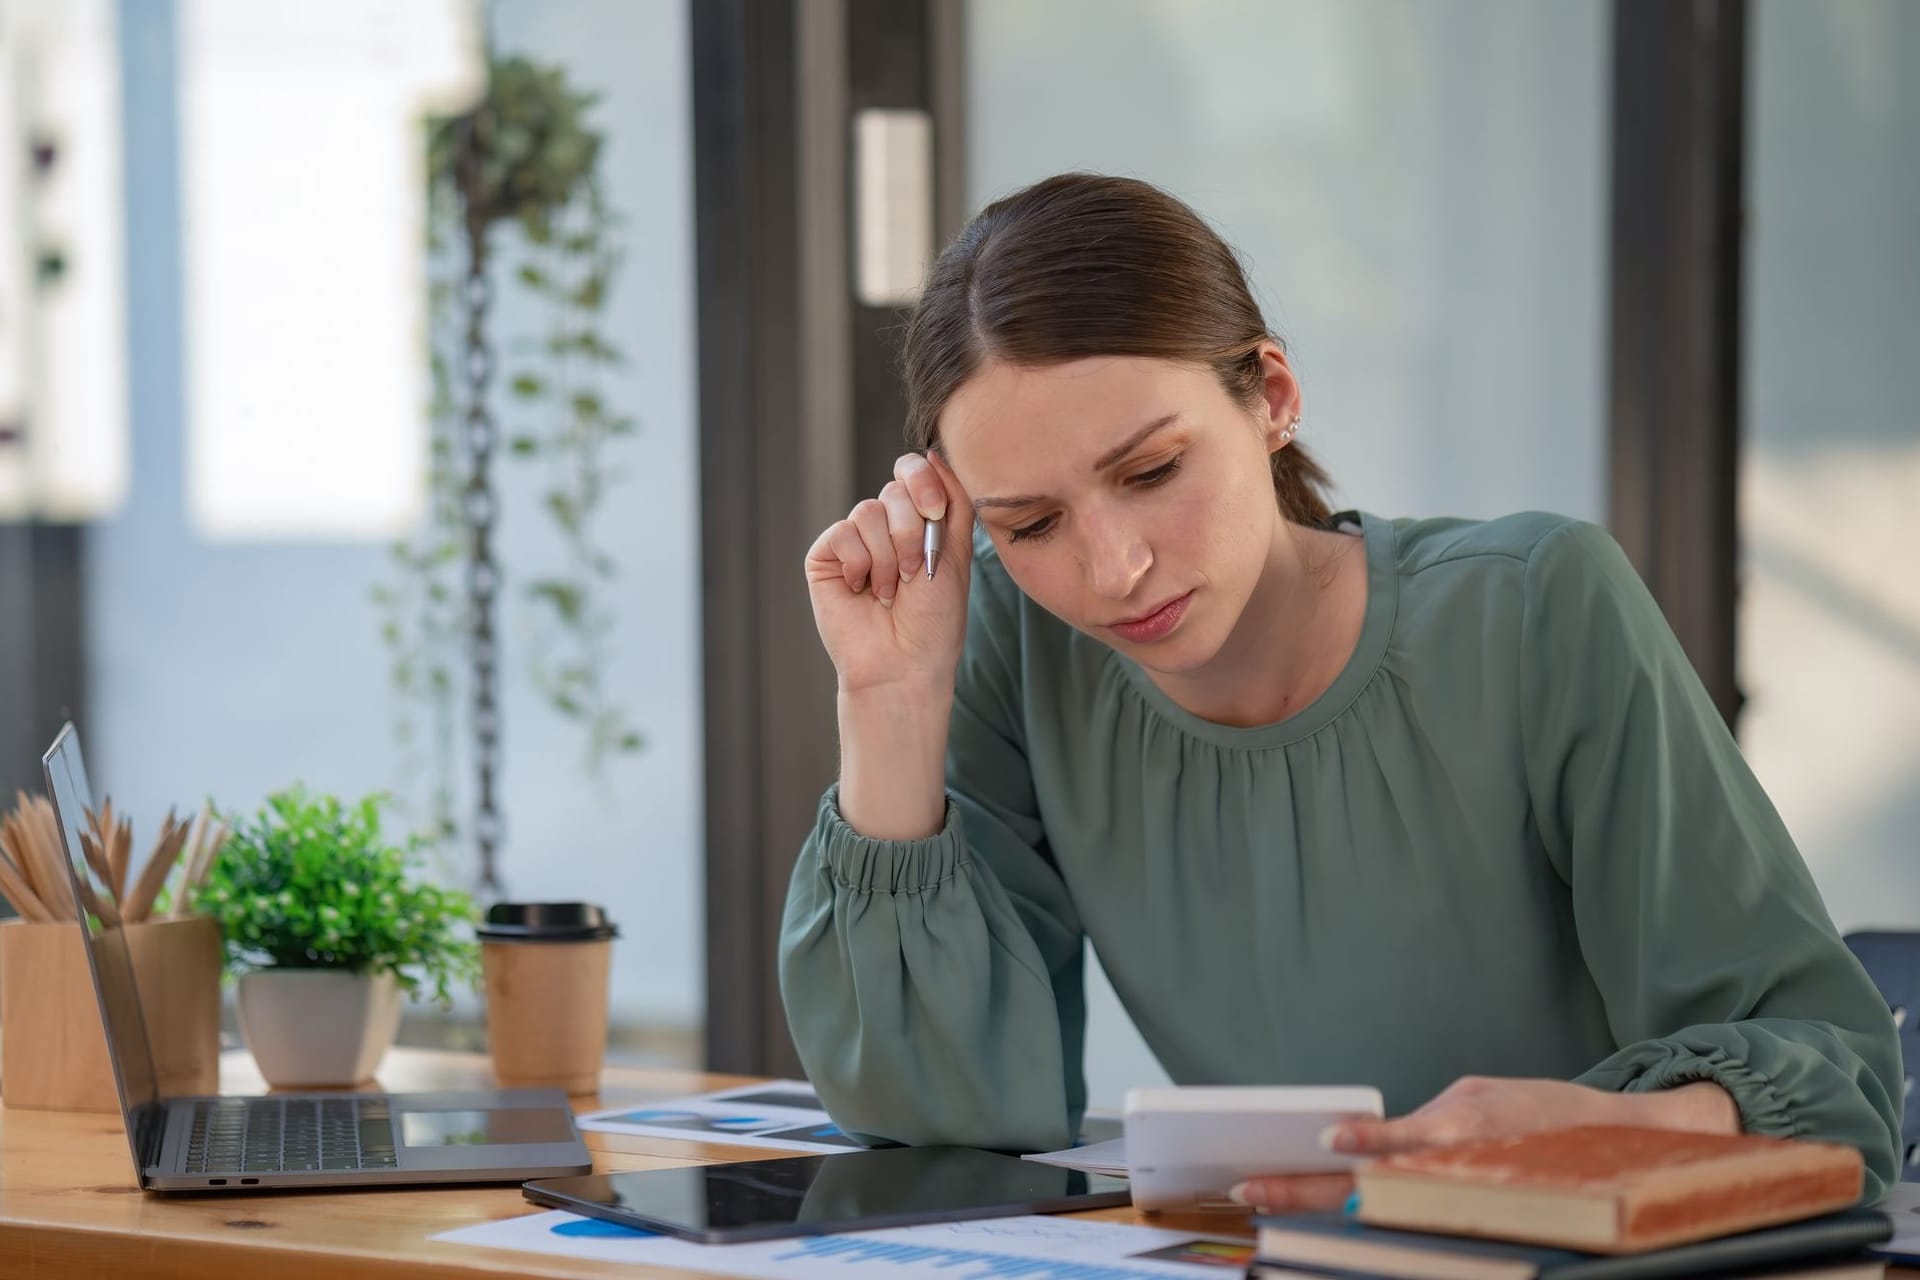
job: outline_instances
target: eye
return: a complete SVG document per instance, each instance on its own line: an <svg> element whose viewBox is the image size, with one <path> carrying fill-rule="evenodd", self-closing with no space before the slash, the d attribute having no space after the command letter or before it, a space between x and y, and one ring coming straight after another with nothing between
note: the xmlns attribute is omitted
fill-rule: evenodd
<svg viewBox="0 0 1920 1280"><path fill-rule="evenodd" d="M1183 454L1160 466L1131 478L1131 483L1138 487L1151 488L1165 483L1177 473L1182 465Z"/></svg>
<svg viewBox="0 0 1920 1280"><path fill-rule="evenodd" d="M1026 525L1010 530L1009 535L1011 541L1018 542L1043 539L1052 533L1057 522L1057 516L1048 515Z"/></svg>

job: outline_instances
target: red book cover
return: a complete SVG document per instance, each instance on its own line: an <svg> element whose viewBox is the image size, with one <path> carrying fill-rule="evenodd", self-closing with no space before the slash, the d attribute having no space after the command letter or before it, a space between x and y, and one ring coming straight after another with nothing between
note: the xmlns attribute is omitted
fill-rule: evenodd
<svg viewBox="0 0 1920 1280"><path fill-rule="evenodd" d="M1601 1251L1633 1252L1796 1220L1855 1204L1863 1188L1863 1162L1857 1150L1839 1145L1745 1135L1713 1135L1644 1128L1594 1126L1403 1153L1366 1165L1359 1173L1362 1219L1376 1224L1483 1235Z"/></svg>

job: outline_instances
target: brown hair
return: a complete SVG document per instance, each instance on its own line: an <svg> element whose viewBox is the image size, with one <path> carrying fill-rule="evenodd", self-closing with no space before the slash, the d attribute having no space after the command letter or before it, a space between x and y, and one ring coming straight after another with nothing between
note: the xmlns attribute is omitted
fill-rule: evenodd
<svg viewBox="0 0 1920 1280"><path fill-rule="evenodd" d="M1232 397L1250 407L1259 402L1264 383L1258 347L1276 338L1266 326L1234 251L1189 206L1153 185L1132 179L1073 172L1043 180L987 206L936 260L907 329L902 360L908 393L907 437L911 448L926 449L937 443L939 413L989 354L1018 365L1043 366L1094 356L1139 356L1206 365ZM1328 520L1327 474L1297 443L1270 454L1274 486L1283 515L1300 524Z"/></svg>

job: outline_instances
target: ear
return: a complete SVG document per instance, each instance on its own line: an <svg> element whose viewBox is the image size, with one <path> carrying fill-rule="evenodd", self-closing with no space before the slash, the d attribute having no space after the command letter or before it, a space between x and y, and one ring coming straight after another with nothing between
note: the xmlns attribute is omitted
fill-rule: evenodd
<svg viewBox="0 0 1920 1280"><path fill-rule="evenodd" d="M1262 436L1269 453L1278 451L1293 439L1292 425L1301 416L1303 401L1300 386L1283 351L1277 343L1269 341L1262 344L1258 351L1261 364L1263 398L1255 408L1259 413Z"/></svg>

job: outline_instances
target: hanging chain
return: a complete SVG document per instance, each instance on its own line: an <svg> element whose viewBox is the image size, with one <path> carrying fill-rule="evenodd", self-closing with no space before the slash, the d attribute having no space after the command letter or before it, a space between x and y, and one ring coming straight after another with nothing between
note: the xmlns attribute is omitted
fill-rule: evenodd
<svg viewBox="0 0 1920 1280"><path fill-rule="evenodd" d="M501 887L496 866L502 826L495 797L499 764L499 719L496 695L498 658L494 621L499 574L492 554L492 533L498 507L489 476L497 434L487 398L496 360L484 329L492 294L488 278L487 224L482 214L469 206L466 220L469 260L464 293L466 320L463 369L466 393L464 431L467 471L463 508L470 537L467 577L469 611L473 749L477 786L472 827L480 862L479 889L484 897L497 897ZM461 161L461 186L468 194L477 190L478 149L471 142L472 118L468 118Z"/></svg>

